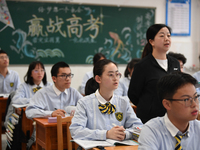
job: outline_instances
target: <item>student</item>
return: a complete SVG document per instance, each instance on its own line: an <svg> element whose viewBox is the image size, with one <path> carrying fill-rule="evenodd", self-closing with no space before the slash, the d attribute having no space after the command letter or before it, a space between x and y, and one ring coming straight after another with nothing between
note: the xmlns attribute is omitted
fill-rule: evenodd
<svg viewBox="0 0 200 150"><path fill-rule="evenodd" d="M17 89L20 84L20 79L18 73L12 70L8 70L9 62L9 57L6 52L0 49L0 93L7 94L9 94Z"/></svg>
<svg viewBox="0 0 200 150"><path fill-rule="evenodd" d="M187 60L183 54L177 53L169 52L168 55L173 57L177 59L178 60L180 64L180 69L182 73L184 68L184 64L185 64Z"/></svg>
<svg viewBox="0 0 200 150"><path fill-rule="evenodd" d="M143 124L152 118L159 116L163 116L165 114L165 110L162 105L157 96L156 85L158 80L162 77L174 71L180 71L180 65L178 61L174 58L166 54L169 49L171 45L171 31L169 27L163 24L154 24L148 28L146 35L147 41L148 42L144 48L142 56L142 60L135 65L133 74L132 75L130 83L128 92L128 96L133 104L137 106L136 114L142 120Z"/></svg>
<svg viewBox="0 0 200 150"><path fill-rule="evenodd" d="M49 116L55 117L58 115L65 116L65 112L64 108L67 106L76 105L78 101L82 96L77 90L71 87L70 88L71 83L71 79L73 76L70 69L69 65L64 62L59 62L55 64L54 64L51 70L51 74L54 84L51 86L44 87L35 94L30 101L30 102L26 109L26 115L28 119L43 117L51 117Z"/></svg>
<svg viewBox="0 0 200 150"><path fill-rule="evenodd" d="M70 129L71 134L73 139L94 140L100 140L113 139L117 140L132 139L133 137L132 132L133 128L137 126L141 126L142 124L141 120L137 118L129 102L128 98L123 97L119 96L113 94L114 90L118 87L119 79L121 75L118 71L117 65L113 62L106 59L104 59L97 62L93 68L94 78L99 85L99 89L94 93L88 96L84 97L78 101L77 108L71 124ZM113 126L114 123L117 126Z"/></svg>
<svg viewBox="0 0 200 150"><path fill-rule="evenodd" d="M45 69L43 63L39 61L35 61L31 63L30 62L28 70L25 76L24 75L24 80L25 82L20 85L16 92L14 98L13 96L12 102L13 104L17 104L21 105L28 104L33 95L39 90L45 86L52 85L49 83L47 83L47 79Z"/></svg>
<svg viewBox="0 0 200 150"><path fill-rule="evenodd" d="M128 90L132 74L133 73L135 64L139 62L141 59L137 58L133 58L127 65L124 73L124 78L121 78L119 82L119 86L118 87L114 92L116 95L127 96L128 96Z"/></svg>
<svg viewBox="0 0 200 150"><path fill-rule="evenodd" d="M196 119L198 114L199 106L199 95L197 95L195 88L196 81L191 75L184 73L179 72L171 74L162 77L158 83L158 96L162 99L162 103L165 108L167 112L164 117L158 117L151 120L146 123L143 127L138 141L139 145L138 150L174 150L178 149L183 150L181 149L188 150L199 150L200 146L200 141L199 143L200 135L200 122Z"/></svg>
<svg viewBox="0 0 200 150"><path fill-rule="evenodd" d="M90 71L88 72L84 75L80 89L81 94L84 96L85 94L85 86L87 81L92 77L93 77L93 73L94 72ZM93 58L93 64L94 66L97 61L107 58L101 53L96 53Z"/></svg>

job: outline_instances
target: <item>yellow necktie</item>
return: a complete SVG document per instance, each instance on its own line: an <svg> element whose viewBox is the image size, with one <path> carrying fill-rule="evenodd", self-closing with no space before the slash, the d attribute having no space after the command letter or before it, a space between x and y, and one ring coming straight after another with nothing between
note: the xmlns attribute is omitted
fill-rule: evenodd
<svg viewBox="0 0 200 150"><path fill-rule="evenodd" d="M183 137L183 136L187 135L185 134L183 135L176 135L175 137L176 141L175 150L182 150L181 141L181 140Z"/></svg>
<svg viewBox="0 0 200 150"><path fill-rule="evenodd" d="M35 93L43 87L37 86L39 87L33 88L33 92Z"/></svg>
<svg viewBox="0 0 200 150"><path fill-rule="evenodd" d="M101 112L101 113L105 114L108 113L106 114L111 114L115 112L116 110L116 106L112 104L109 102L105 104L100 104L98 107Z"/></svg>

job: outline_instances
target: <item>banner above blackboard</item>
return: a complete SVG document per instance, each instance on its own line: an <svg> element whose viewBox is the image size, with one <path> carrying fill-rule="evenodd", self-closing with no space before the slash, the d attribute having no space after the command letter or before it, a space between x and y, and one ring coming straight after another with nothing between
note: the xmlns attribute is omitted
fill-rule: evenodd
<svg viewBox="0 0 200 150"><path fill-rule="evenodd" d="M28 64L32 61L39 60L46 64L53 64L59 61L64 61L70 64L90 64L95 53L100 52L106 55L107 58L121 64L125 64L133 58L140 58L144 47L146 43L146 31L149 26L155 23L155 8L143 8L119 7L86 5L70 4L49 3L29 2L23 2L7 1L7 4L15 29L11 28L6 28L0 32L0 36L1 42L0 46L3 50L7 51L10 57L10 64ZM0 29L5 25L0 22Z"/></svg>

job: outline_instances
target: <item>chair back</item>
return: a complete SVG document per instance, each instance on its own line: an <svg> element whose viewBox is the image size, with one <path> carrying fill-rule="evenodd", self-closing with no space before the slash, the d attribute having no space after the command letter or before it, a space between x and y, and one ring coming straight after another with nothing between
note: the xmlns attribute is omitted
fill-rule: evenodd
<svg viewBox="0 0 200 150"><path fill-rule="evenodd" d="M62 150L64 149L63 142L64 144L63 139L63 127L66 127L67 137L67 148L68 150L72 150L72 142L70 142L71 138L72 140L70 132L69 127L71 124L71 120L73 117L74 116L70 116L63 118L59 115L58 117L57 115L57 136L58 146L58 150Z"/></svg>

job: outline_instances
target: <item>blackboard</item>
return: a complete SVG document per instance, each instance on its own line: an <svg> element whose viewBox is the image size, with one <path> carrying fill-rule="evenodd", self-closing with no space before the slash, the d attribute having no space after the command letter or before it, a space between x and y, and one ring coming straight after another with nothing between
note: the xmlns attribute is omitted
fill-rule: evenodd
<svg viewBox="0 0 200 150"><path fill-rule="evenodd" d="M59 61L64 61L70 64L90 64L95 53L100 52L106 55L106 57L120 64L126 64L133 58L140 58L143 48L146 43L146 31L149 26L155 23L155 8L144 8L107 6L76 4L71 4L31 2L25 2L7 1L7 5L13 22L14 28L8 27L0 32L0 47L8 52L11 64L28 64L32 61L39 60L46 64L53 64ZM6 25L0 22L0 30Z"/></svg>

